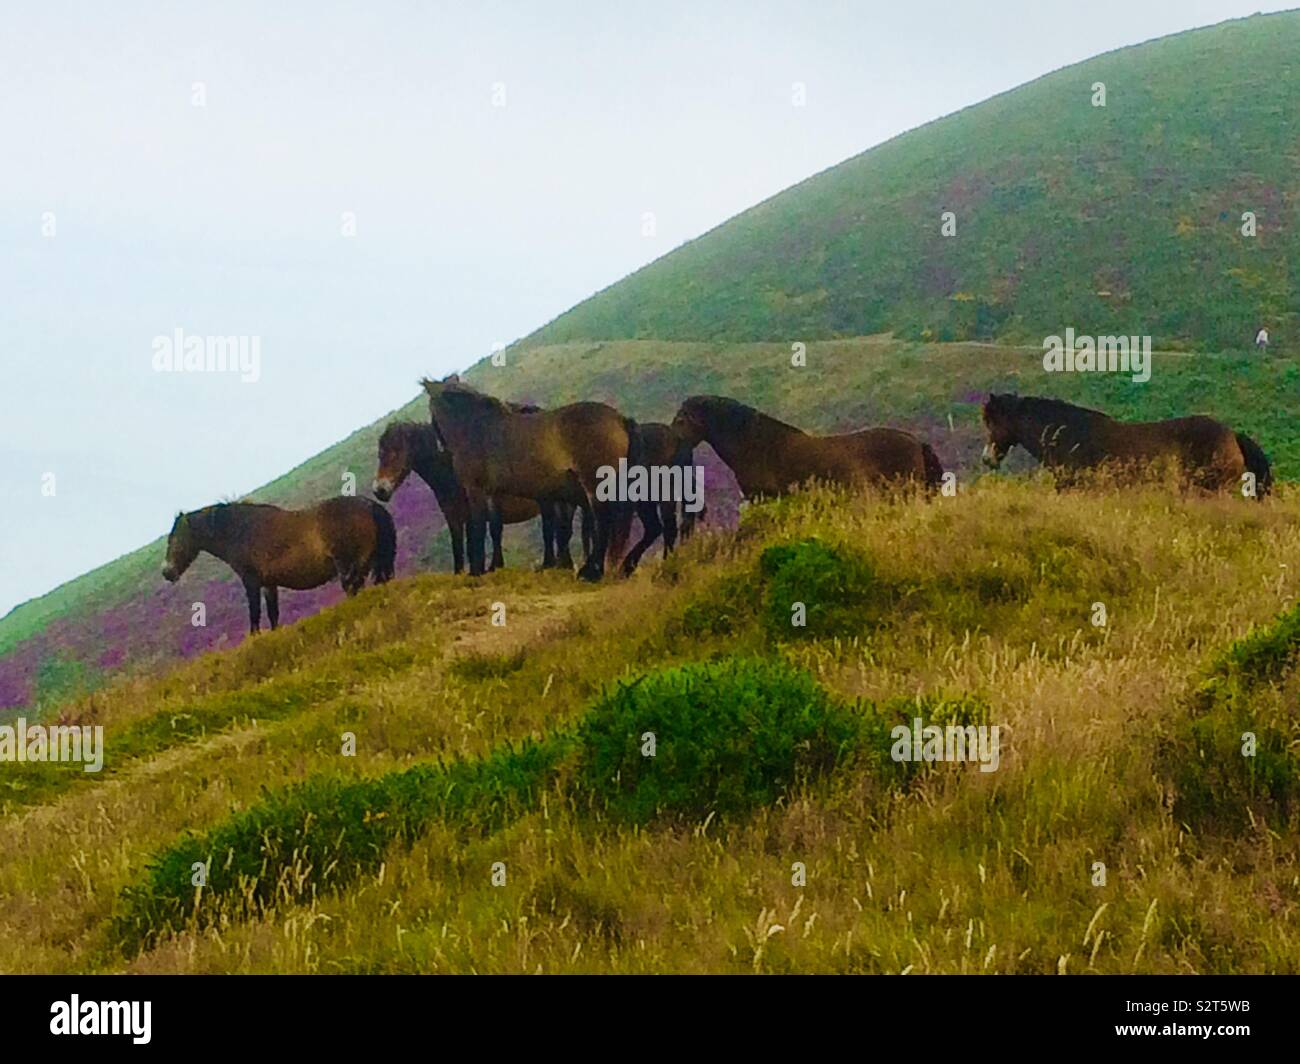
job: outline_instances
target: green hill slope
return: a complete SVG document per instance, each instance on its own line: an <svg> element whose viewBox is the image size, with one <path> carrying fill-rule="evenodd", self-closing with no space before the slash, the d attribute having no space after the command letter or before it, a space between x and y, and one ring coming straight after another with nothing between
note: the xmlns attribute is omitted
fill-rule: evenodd
<svg viewBox="0 0 1300 1064"><path fill-rule="evenodd" d="M64 708L64 720L104 725L108 753L98 775L72 765L10 764L0 782L0 971L261 972L1298 972L1300 803L1294 736L1300 682L1299 501L1292 492L1268 506L1154 489L1057 493L1045 484L990 477L950 498L920 499L814 493L748 509L740 531L700 535L666 565L653 560L635 579L587 587L559 573L497 572L474 584L440 573L394 581L289 627L149 677L125 678ZM894 761L890 728L917 718L999 728L998 766ZM1241 756L1243 730L1258 737L1256 757ZM794 597L807 606L806 626L791 625ZM207 865L207 889L194 889L194 863Z"/></svg>
<svg viewBox="0 0 1300 1064"><path fill-rule="evenodd" d="M1029 340L1074 326L1081 334L1151 334L1159 346L1225 351L1248 344L1262 321L1290 345L1300 340L1300 12L1287 12L1191 31L1096 57L904 134L781 193L585 301L529 337L526 343L645 337L682 340L804 340L890 331L915 338ZM941 236L941 212L956 215L956 236ZM1242 214L1257 216L1258 236L1242 236ZM1105 84L1106 106L1091 105L1096 82Z"/></svg>

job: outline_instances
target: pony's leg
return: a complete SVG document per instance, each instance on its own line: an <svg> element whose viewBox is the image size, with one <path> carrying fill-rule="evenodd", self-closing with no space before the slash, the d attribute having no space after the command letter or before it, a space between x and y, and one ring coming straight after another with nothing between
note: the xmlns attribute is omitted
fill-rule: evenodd
<svg viewBox="0 0 1300 1064"><path fill-rule="evenodd" d="M556 565L572 572L574 567L570 546L571 542L575 507L567 502L554 503L554 524Z"/></svg>
<svg viewBox="0 0 1300 1064"><path fill-rule="evenodd" d="M486 507L480 502L472 502L467 523L467 548L469 576L482 576L485 570L485 544L487 520Z"/></svg>
<svg viewBox="0 0 1300 1064"><path fill-rule="evenodd" d="M555 544L557 506L549 501L538 501L541 520L543 544L543 559L541 565L541 570L546 570L556 567Z"/></svg>
<svg viewBox="0 0 1300 1064"><path fill-rule="evenodd" d="M643 526L643 537L627 555L623 561L621 568L622 575L627 576L633 572L642 556L659 536L663 529L660 516L658 503L650 502L636 503L636 512Z"/></svg>
<svg viewBox="0 0 1300 1064"><path fill-rule="evenodd" d="M677 514L678 504L674 501L659 503L658 509L663 531L664 545L664 558L670 555L678 539L678 523Z"/></svg>
<svg viewBox="0 0 1300 1064"><path fill-rule="evenodd" d="M585 501L584 514L589 508L593 514L594 532L592 546L582 567L578 573L579 579L595 582L599 582L603 577L605 559L608 548L612 523L617 517L617 504L605 503L596 503L588 496Z"/></svg>
<svg viewBox="0 0 1300 1064"><path fill-rule="evenodd" d="M363 589L365 582L367 570L365 566L353 563L340 570L340 578L343 589L348 597L353 597Z"/></svg>
<svg viewBox="0 0 1300 1064"><path fill-rule="evenodd" d="M271 629L274 630L278 627L279 612L278 607L278 587L274 586L268 586L263 589L267 615Z"/></svg>
<svg viewBox="0 0 1300 1064"><path fill-rule="evenodd" d="M455 575L459 575L463 572L465 559L465 522L461 520L448 520L447 529L450 538L453 558L453 571Z"/></svg>
<svg viewBox="0 0 1300 1064"><path fill-rule="evenodd" d="M487 521L492 543L492 556L489 571L494 571L504 568L504 562L501 542L503 530L503 523L499 507L495 499L490 497L487 501Z"/></svg>
<svg viewBox="0 0 1300 1064"><path fill-rule="evenodd" d="M247 595L250 627L250 634L256 634L260 631L261 587L256 577L246 576L243 580L243 585Z"/></svg>
<svg viewBox="0 0 1300 1064"><path fill-rule="evenodd" d="M592 515L588 509L579 507L582 546L584 554L584 559L591 554L593 536L594 532Z"/></svg>

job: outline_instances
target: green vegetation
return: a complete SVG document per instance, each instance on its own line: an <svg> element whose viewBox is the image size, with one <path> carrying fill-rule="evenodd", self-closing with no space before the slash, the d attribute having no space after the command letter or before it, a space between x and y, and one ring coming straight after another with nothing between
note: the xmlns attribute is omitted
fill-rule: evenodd
<svg viewBox="0 0 1300 1064"><path fill-rule="evenodd" d="M8 971L368 971L1298 972L1297 893L1296 770L1298 501L1286 487L1268 504L1177 495L1157 487L1058 493L1042 482L989 476L950 498L869 497L819 491L748 509L737 533L705 532L631 580L579 587L561 574L502 571L475 583L440 575L393 581L300 623L154 677L125 677L59 708L61 718L105 725L112 785L56 787L0 815L0 969ZM772 638L764 604L791 564L832 588L844 574L869 573L867 604L884 588L892 604L885 623ZM999 727L999 766L892 760L895 726ZM196 707L208 715L172 739L162 722ZM487 604L506 602L510 624L492 626ZM1241 757L1245 730L1259 737L1255 759ZM1106 627L1092 625L1094 602L1106 603ZM655 732L655 757L642 756L646 732ZM195 863L207 867L206 887L193 885Z"/></svg>
<svg viewBox="0 0 1300 1064"><path fill-rule="evenodd" d="M249 918L276 902L302 902L347 885L380 865L393 842L409 845L437 819L463 829L489 833L533 807L565 747L562 739L545 743L525 742L517 749L508 746L482 761L459 762L446 767L422 765L373 780L349 781L330 776L313 778L236 817L207 834L186 836L167 849L150 865L144 884L124 890L124 911L113 921L110 934L121 946L138 948L166 930L213 924L218 913L228 918ZM203 870L201 886L193 883L199 868Z"/></svg>
<svg viewBox="0 0 1300 1064"><path fill-rule="evenodd" d="M143 883L126 887L109 933L113 942L130 953L156 942L163 933L256 917L278 902L300 904L346 887L377 868L396 843L409 849L437 820L461 832L489 835L537 808L547 789L616 823L643 825L666 815L681 820L738 817L789 797L808 783L838 769L871 773L886 788L918 773L921 762L891 760L890 724L918 718L938 726L988 724L988 705L975 697L896 699L882 710L868 703L849 708L831 697L805 674L779 659L731 658L656 671L619 683L596 699L575 730L498 748L485 758L440 765L423 764L373 779L350 780L324 775L293 786L203 834L188 833L150 861Z"/></svg>
<svg viewBox="0 0 1300 1064"><path fill-rule="evenodd" d="M785 664L759 659L732 659L675 668L622 683L601 698L579 728L580 750L577 784L608 815L620 821L643 825L662 812L700 821L712 813L728 817L748 812L786 796L800 782L832 771L862 740L860 719L827 696L807 675ZM655 743L652 757L645 753L649 740Z"/></svg>
<svg viewBox="0 0 1300 1064"><path fill-rule="evenodd" d="M1234 642L1212 665L1209 677L1190 698L1186 717L1162 745L1159 758L1174 795L1176 816L1204 830L1230 834L1247 831L1257 824L1267 824L1274 830L1294 833L1300 822L1300 720L1295 708L1297 684L1288 681L1300 652L1300 607L1293 607L1269 624Z"/></svg>
<svg viewBox="0 0 1300 1064"><path fill-rule="evenodd" d="M1292 155L1300 13L1238 21L1100 57L910 133L787 191L579 306L469 377L497 395L555 405L598 396L642 419L666 420L689 393L727 393L816 432L885 423L918 430L959 474L957 495L926 499L815 491L745 510L735 533L710 525L668 560L649 559L634 579L590 587L516 565L527 532L510 531L507 569L473 582L443 574L406 576L276 632L180 663L166 640L123 649L127 668L108 679L90 657L108 611L131 637L157 583L160 540L0 619L0 655L22 662L44 717L106 728L104 780L65 765L6 767L0 809L0 972L1300 972L1300 775L1300 569L1300 436L1284 397L1297 394L1297 173ZM1039 476L977 476L980 396L991 390L1053 395L1135 420L1209 412L1260 441L1283 483L1267 503L1179 494L1155 485L1057 493ZM1146 385L1118 375L1043 374L1040 339L1070 324L1081 332L1153 334L1159 347ZM892 730L918 717L928 724L1000 728L999 768L892 760ZM291 506L334 493L339 469L370 470L381 420L290 472L255 496ZM1265 359L1239 350L1263 320L1283 349ZM1258 213L1259 236L1239 235L1244 210ZM490 625L488 603L507 604L509 625ZM942 210L956 212L957 236L939 236ZM793 341L807 343L808 366L790 366ZM193 580L226 579L217 566L199 563ZM1096 80L1107 83L1107 107L1088 102Z"/></svg>
<svg viewBox="0 0 1300 1064"><path fill-rule="evenodd" d="M763 611L764 625L773 638L820 638L859 633L884 622L893 601L888 589L883 587L865 560L811 538L794 544L781 544L765 549L759 560L759 571L766 584ZM798 607L803 608L802 624L793 623Z"/></svg>

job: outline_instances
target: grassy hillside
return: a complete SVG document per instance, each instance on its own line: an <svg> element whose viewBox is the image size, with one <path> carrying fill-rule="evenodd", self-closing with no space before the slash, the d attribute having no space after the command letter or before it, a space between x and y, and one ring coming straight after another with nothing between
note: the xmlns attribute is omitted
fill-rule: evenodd
<svg viewBox="0 0 1300 1064"><path fill-rule="evenodd" d="M1149 334L1160 347L1231 351L1247 345L1263 322L1288 346L1300 340L1300 12L1291 12L1224 23L1101 55L909 132L825 171L751 209L573 308L529 338L528 344L616 338L803 341L890 331L916 339L1006 339L1036 342L1071 325L1083 334ZM1249 210L1257 217L1258 235L1242 237L1242 215ZM941 213L956 215L956 236L941 236ZM1106 106L1091 105L1096 82L1106 86Z"/></svg>
<svg viewBox="0 0 1300 1064"><path fill-rule="evenodd" d="M816 431L890 423L926 435L947 464L968 471L979 449L976 399L992 387L1078 399L1125 417L1153 418L1201 411L1219 416L1261 441L1283 478L1300 476L1300 438L1294 429L1300 217L1299 78L1300 12L1231 22L1100 56L918 129L805 181L607 289L508 350L504 369L481 363L470 376L495 394L550 404L586 398L607 399L639 418L668 419L683 396L700 391L727 393ZM0 712L42 712L124 668L146 668L243 639L243 595L223 566L204 559L174 588L157 578L163 546L160 539L0 618ZM1159 352L1152 381L1138 386L1122 377L1045 375L1038 360L1041 338L1069 326L1084 334L1152 334ZM364 491L373 473L377 422L254 493L254 498L296 506L337 493L348 471ZM411 482L396 498L400 574L450 567L440 514L424 486ZM734 519L734 487L727 472L707 457L715 520ZM285 596L284 618L291 622L338 600L337 588ZM1279 353L1263 360L1241 350L1261 321L1271 326ZM510 564L530 563L538 534L535 528L510 534ZM189 627L190 605L200 599L208 606L208 628ZM793 369L789 356L792 343L808 345L808 366ZM1241 237L1240 216L1255 212L1259 234ZM940 213L955 212L957 235L941 236ZM1096 81L1107 84L1106 107L1091 106ZM423 405L414 399L402 413L424 418Z"/></svg>
<svg viewBox="0 0 1300 1064"><path fill-rule="evenodd" d="M63 720L104 725L110 752L101 775L10 765L0 799L0 971L695 972L1300 972L1296 744L1300 503L1292 489L1269 505L1181 496L1158 488L1059 494L1042 482L993 476L933 501L817 493L747 510L738 532L705 532L669 563L653 562L633 580L587 588L559 574L493 573L477 585L431 573L376 588L293 626L146 678L125 678L62 708ZM888 728L916 716L1000 727L999 767L899 763L888 757ZM789 624L795 596L808 607L805 628ZM1240 756L1245 730L1258 737L1257 757ZM191 885L195 862L208 868L204 890ZM491 603L505 604L506 625L491 624ZM658 738L654 759L641 756L647 731Z"/></svg>
<svg viewBox="0 0 1300 1064"><path fill-rule="evenodd" d="M699 391L730 394L813 430L832 431L873 423L911 428L930 440L947 466L974 474L982 439L977 402L991 389L1058 395L1130 418L1151 419L1198 411L1213 413L1260 440L1283 478L1300 478L1300 434L1281 397L1298 393L1300 365L1294 358L1157 352L1151 380L1143 385L1112 375L1043 374L1040 350L971 344L936 345L877 337L811 343L806 367L791 367L788 344L696 344L637 341L559 345L513 352L504 368L481 362L468 376L495 394L554 405L586 398L607 399L640 419L670 419L682 397ZM177 586L168 585L158 576L165 544L159 540L0 619L0 708L48 706L124 667L144 668L243 640L247 627L243 591L223 564L202 558ZM255 493L253 497L292 507L339 492L344 472L354 473L360 490L369 490L383 418ZM450 552L433 494L414 478L399 491L392 506L399 532L398 574L450 569ZM711 520L727 525L735 521L736 490L729 472L704 448ZM283 618L290 623L340 599L339 589L283 595ZM539 534L535 523L508 536L508 564L534 565ZM208 606L208 627L190 627L190 605L200 599ZM416 398L396 415L424 419L428 409Z"/></svg>

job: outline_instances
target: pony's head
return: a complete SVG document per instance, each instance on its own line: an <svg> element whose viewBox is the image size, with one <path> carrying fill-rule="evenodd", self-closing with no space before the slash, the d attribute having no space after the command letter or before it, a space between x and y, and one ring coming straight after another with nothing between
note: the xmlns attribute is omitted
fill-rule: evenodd
<svg viewBox="0 0 1300 1064"><path fill-rule="evenodd" d="M162 572L163 577L170 582L175 582L193 562L199 551L189 515L182 512L177 514L168 539L167 550Z"/></svg>
<svg viewBox="0 0 1300 1064"><path fill-rule="evenodd" d="M373 493L380 502L388 502L412 470L414 462L412 431L419 427L407 422L389 422L378 441L378 461L377 472L372 484Z"/></svg>
<svg viewBox="0 0 1300 1064"><path fill-rule="evenodd" d="M752 407L731 398L714 395L697 395L688 398L681 404L671 426L683 443L692 448L707 439L716 449L720 440L744 438L765 425L788 429L792 427L760 413Z"/></svg>
<svg viewBox="0 0 1300 1064"><path fill-rule="evenodd" d="M998 468L1010 450L1019 442L1016 421L1018 397L1012 394L990 394L982 409L982 417L987 435L987 441L982 453L983 462L990 468Z"/></svg>
<svg viewBox="0 0 1300 1064"><path fill-rule="evenodd" d="M671 428L680 442L682 448L690 450L699 445L707 437L709 421L709 396L694 396L685 400L680 406L671 424Z"/></svg>

